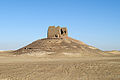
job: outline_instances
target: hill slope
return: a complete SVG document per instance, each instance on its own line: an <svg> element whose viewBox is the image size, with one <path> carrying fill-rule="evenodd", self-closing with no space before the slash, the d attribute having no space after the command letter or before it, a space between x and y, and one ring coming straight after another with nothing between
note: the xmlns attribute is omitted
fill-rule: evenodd
<svg viewBox="0 0 120 80"><path fill-rule="evenodd" d="M78 40L72 39L74 38L67 37L65 38L46 38L35 41L32 43L20 49L15 51L16 54L32 54L36 53L40 54L45 53L50 53L47 55L55 55L53 54L62 55L69 55L73 54L86 55L90 56L97 55L102 55L100 54L104 52L94 47L87 45L84 43Z"/></svg>

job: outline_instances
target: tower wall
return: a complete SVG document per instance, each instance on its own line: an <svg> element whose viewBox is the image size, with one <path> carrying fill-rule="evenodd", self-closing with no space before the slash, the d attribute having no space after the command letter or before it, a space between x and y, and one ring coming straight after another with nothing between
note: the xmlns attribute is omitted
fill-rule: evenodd
<svg viewBox="0 0 120 80"><path fill-rule="evenodd" d="M68 32L66 27L62 27L64 28L61 28L61 37L67 37L68 36Z"/></svg>
<svg viewBox="0 0 120 80"><path fill-rule="evenodd" d="M66 27L61 28L60 26L57 27L53 26L49 26L48 31L47 38L59 38L68 36L68 32Z"/></svg>
<svg viewBox="0 0 120 80"><path fill-rule="evenodd" d="M54 36L55 32L55 26L49 26L48 31L47 37L50 38L52 38Z"/></svg>

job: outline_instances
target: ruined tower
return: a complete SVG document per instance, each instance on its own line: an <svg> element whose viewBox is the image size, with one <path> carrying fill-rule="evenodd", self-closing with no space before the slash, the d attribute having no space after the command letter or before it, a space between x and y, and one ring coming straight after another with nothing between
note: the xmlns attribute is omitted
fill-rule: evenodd
<svg viewBox="0 0 120 80"><path fill-rule="evenodd" d="M57 27L53 26L49 26L48 31L47 38L63 38L68 36L68 32L66 27L62 27L58 26Z"/></svg>

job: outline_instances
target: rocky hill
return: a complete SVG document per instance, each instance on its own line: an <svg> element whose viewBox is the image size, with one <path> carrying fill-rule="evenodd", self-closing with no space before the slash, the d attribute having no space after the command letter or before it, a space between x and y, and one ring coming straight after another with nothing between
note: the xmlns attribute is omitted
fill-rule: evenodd
<svg viewBox="0 0 120 80"><path fill-rule="evenodd" d="M35 41L32 43L22 48L15 51L13 52L16 54L20 54L18 55L22 54L35 55L39 56L37 55L48 55L46 56L51 55L57 55L61 56L65 55L72 56L101 56L104 52L94 47L88 45L78 40L74 39L70 37L68 37L68 32L66 27L61 28L60 26L56 27L54 26L50 26L48 29L48 34L47 36L49 37Z"/></svg>
<svg viewBox="0 0 120 80"><path fill-rule="evenodd" d="M43 55L41 54L50 55L75 55L84 56L82 55L91 56L99 56L104 52L94 47L88 45L82 42L69 37L65 37L67 38L46 38L35 41L32 43L20 49L15 51L15 54L32 54Z"/></svg>

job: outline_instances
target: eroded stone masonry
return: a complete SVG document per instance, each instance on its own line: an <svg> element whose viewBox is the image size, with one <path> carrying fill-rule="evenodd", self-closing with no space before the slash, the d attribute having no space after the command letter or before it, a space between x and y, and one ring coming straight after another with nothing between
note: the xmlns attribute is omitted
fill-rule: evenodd
<svg viewBox="0 0 120 80"><path fill-rule="evenodd" d="M49 26L48 31L47 38L63 38L68 36L68 32L66 27L62 27L58 26L57 27L53 26Z"/></svg>

